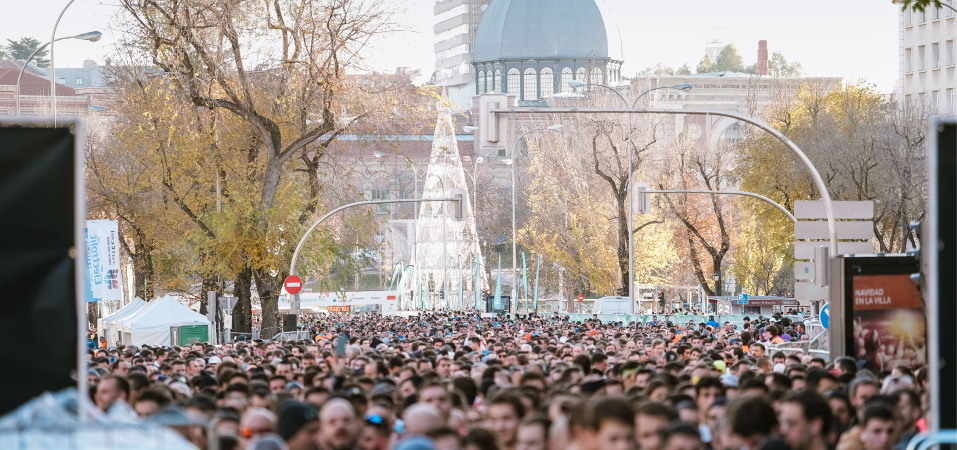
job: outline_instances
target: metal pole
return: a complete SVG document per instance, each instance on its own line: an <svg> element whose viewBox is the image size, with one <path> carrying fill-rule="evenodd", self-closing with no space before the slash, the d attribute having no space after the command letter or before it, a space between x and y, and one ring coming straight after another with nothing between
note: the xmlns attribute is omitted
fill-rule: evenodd
<svg viewBox="0 0 957 450"><path fill-rule="evenodd" d="M646 190L645 193L652 194L678 194L682 193L687 194L713 194L746 196L756 198L762 200L775 207L786 215L795 224L797 223L797 219L783 206L764 196L748 192L738 191L720 191L698 190Z"/></svg>
<svg viewBox="0 0 957 450"><path fill-rule="evenodd" d="M799 158L812 177L823 202L828 222L830 245L830 251L832 255L839 255L837 247L838 242L835 217L833 209L833 203L826 185L817 169L802 150L788 138L765 122L748 116L722 111L714 111L690 109L686 110L652 109L625 109L593 108L543 108L531 107L527 108L494 109L489 112L496 114L579 114L612 113L662 114L673 115L714 115L732 118L754 125L773 136L785 144L792 153Z"/></svg>
<svg viewBox="0 0 957 450"><path fill-rule="evenodd" d="M290 268L290 275L296 275L296 268L298 257L306 240L313 231L323 222L334 214L343 210L353 207L367 205L371 205L395 203L416 203L437 201L452 202L460 200L456 198L439 198L437 199L404 199L386 200L364 201L347 204L336 208L323 216L308 229L298 243L293 255Z"/></svg>
<svg viewBox="0 0 957 450"><path fill-rule="evenodd" d="M513 256L512 260L513 276L512 297L514 297L509 309L513 313L517 313L517 297L516 295L518 287L517 270L517 243L516 220L516 175L517 157L516 153L517 147L524 137L531 133L548 129L548 126L527 131L516 140L511 152L512 166L511 176L512 196L512 250Z"/></svg>
<svg viewBox="0 0 957 450"><path fill-rule="evenodd" d="M521 136L512 150L513 155L512 157L513 161L511 173L512 199L511 203L512 215L512 253L513 283L511 295L512 301L509 310L514 313L517 313L517 290L518 286L517 269L517 243L516 220L516 195L517 187L515 182L516 176L516 164L513 162L517 160L514 153L521 138Z"/></svg>
<svg viewBox="0 0 957 450"><path fill-rule="evenodd" d="M50 57L51 79L51 100L53 120L53 125L55 128L57 123L56 118L56 95L55 91L56 87L54 54L54 44L56 40L55 34L60 20L67 9L76 0L70 0L61 12L57 19L51 36L50 47Z"/></svg>
<svg viewBox="0 0 957 450"><path fill-rule="evenodd" d="M632 178L633 170L633 125L631 111L628 112L628 147L629 151L627 199L628 203L628 219L627 223L628 235L628 252L629 278L627 284L622 287L628 289L629 301L629 314L635 314L634 275L634 235L633 218L634 214L633 207L634 200L632 194L633 182ZM628 102L620 91L607 85L595 83L590 83L585 86L599 86L610 90L616 94L624 103L627 109ZM643 92L637 96L631 106L631 110L643 96L652 91L662 89L671 89L675 87L671 86L662 86L649 89Z"/></svg>
<svg viewBox="0 0 957 450"><path fill-rule="evenodd" d="M51 43L48 42L42 46L38 47L25 61L19 72L17 79L16 86L16 115L18 118L21 114L20 101L20 85L21 79L25 69L29 63L37 53Z"/></svg>

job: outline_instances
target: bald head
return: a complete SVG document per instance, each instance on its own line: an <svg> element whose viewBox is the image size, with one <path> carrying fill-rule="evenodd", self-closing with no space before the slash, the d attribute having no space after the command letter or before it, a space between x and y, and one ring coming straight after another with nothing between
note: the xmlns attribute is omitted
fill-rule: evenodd
<svg viewBox="0 0 957 450"><path fill-rule="evenodd" d="M267 431L274 432L276 428L277 418L273 412L264 408L250 408L242 415L240 422L240 428L265 432Z"/></svg>
<svg viewBox="0 0 957 450"><path fill-rule="evenodd" d="M355 410L350 402L340 398L336 398L328 400L320 411L320 433L322 440L330 450L341 450L350 449L355 446L358 434L358 423Z"/></svg>
<svg viewBox="0 0 957 450"><path fill-rule="evenodd" d="M417 403L404 410L403 419L406 425L406 434L411 435L423 435L431 430L445 425L442 412L437 408L431 404Z"/></svg>

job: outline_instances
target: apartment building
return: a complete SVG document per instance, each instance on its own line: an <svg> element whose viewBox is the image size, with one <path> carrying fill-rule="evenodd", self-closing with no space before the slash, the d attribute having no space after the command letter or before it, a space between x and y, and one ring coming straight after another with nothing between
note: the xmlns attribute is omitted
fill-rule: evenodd
<svg viewBox="0 0 957 450"><path fill-rule="evenodd" d="M925 11L901 11L900 16L899 51L900 69L900 81L898 91L903 100L918 103L929 107L938 114L945 115L955 114L955 105L954 90L957 86L957 75L955 67L955 53L954 42L957 37L957 14L954 0L943 0L941 8L928 7Z"/></svg>
<svg viewBox="0 0 957 450"><path fill-rule="evenodd" d="M433 85L447 87L449 98L461 105L467 104L475 89L472 63L474 51L473 44L475 35L484 11L491 0L436 0L434 7L434 27L435 39L434 50L436 55L435 68L431 81Z"/></svg>

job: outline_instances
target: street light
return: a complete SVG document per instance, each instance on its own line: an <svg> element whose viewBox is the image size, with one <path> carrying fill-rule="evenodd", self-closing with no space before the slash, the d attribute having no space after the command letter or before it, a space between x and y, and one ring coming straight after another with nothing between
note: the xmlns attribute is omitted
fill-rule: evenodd
<svg viewBox="0 0 957 450"><path fill-rule="evenodd" d="M56 81L55 74L54 45L57 40L55 35L59 23L64 13L75 0L70 0L58 16L51 35L51 40L48 45L50 46L50 66L51 70L50 74L51 88L51 101L53 120L53 126L56 127L56 100L55 87ZM100 39L102 33L95 31L75 36L75 38L86 40L94 42ZM85 388L85 386L78 386L81 388Z"/></svg>
<svg viewBox="0 0 957 450"><path fill-rule="evenodd" d="M16 116L20 117L20 81L25 69L29 63L38 52L50 44L49 42L37 48L24 62L18 75L16 86ZM101 38L102 33L98 31L92 31L83 34L56 39L57 41L67 39L77 39L95 42ZM51 70L53 65L51 60Z"/></svg>
<svg viewBox="0 0 957 450"><path fill-rule="evenodd" d="M633 183L632 177L633 173L633 155L634 151L633 142L632 113L628 112L628 121L629 167L627 192L629 205L628 226L629 270L629 278L627 287L629 292L629 314L635 314L634 275L634 268L633 203L632 193ZM655 90L668 89L680 90L684 92L690 92L693 87L689 82L672 86L664 86L652 88L645 91L638 95L630 106L630 109L634 109L640 99L648 93ZM626 108L630 105L622 94L616 89L606 85L595 83L589 83L579 80L572 80L567 83L573 87L596 86L603 87L612 91L625 103Z"/></svg>
<svg viewBox="0 0 957 450"><path fill-rule="evenodd" d="M514 298L513 304L514 312L517 313L517 304L518 300L517 295L518 290L517 265L517 243L516 220L516 181L515 183L517 160L518 155L515 152L520 142L529 134L538 131L549 130L547 131L561 132L563 129L563 125L557 124L550 126L531 130L521 135L515 142L512 148L511 157L513 164L511 164L512 169L511 173L512 199L512 248L513 258L512 262L513 270L513 287L512 294Z"/></svg>

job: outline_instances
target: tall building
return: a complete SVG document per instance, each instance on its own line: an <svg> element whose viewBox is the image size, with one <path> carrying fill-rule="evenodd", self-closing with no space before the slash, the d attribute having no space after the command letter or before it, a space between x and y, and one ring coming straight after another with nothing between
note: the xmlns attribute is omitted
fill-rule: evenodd
<svg viewBox="0 0 957 450"><path fill-rule="evenodd" d="M448 94L451 99L460 105L466 104L470 96L474 95L474 83L471 64L474 52L473 45L474 37L483 14L490 0L436 0L434 7L434 25L436 62L431 84L448 88Z"/></svg>
<svg viewBox="0 0 957 450"><path fill-rule="evenodd" d="M955 67L955 53L954 42L957 37L957 13L946 6L939 9L929 5L924 12L912 11L902 11L899 16L899 40L900 82L898 92L906 102L917 102L922 105L930 107L934 112L942 114L953 114L955 110L954 90L957 86L957 75ZM954 6L954 0L943 0L947 5Z"/></svg>

